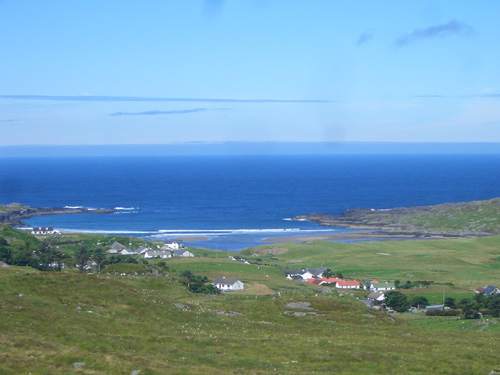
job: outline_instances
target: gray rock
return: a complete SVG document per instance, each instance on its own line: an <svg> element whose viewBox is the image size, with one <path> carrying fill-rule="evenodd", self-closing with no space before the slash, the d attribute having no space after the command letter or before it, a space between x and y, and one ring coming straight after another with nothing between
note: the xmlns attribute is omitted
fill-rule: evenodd
<svg viewBox="0 0 500 375"><path fill-rule="evenodd" d="M132 371L131 375L138 375L143 371L141 370L136 370Z"/></svg>
<svg viewBox="0 0 500 375"><path fill-rule="evenodd" d="M179 303L174 303L173 306L184 309L191 309L191 307L187 305Z"/></svg>
<svg viewBox="0 0 500 375"><path fill-rule="evenodd" d="M300 309L304 309L308 310L311 309L310 304L309 302L291 302L287 304L286 305L287 308Z"/></svg>
<svg viewBox="0 0 500 375"><path fill-rule="evenodd" d="M73 367L76 368L85 367L86 365L86 363L82 362L75 362L74 364L73 362Z"/></svg>
<svg viewBox="0 0 500 375"><path fill-rule="evenodd" d="M286 312L282 313L286 315L291 315L299 317L303 317L307 315L307 313L303 312L286 311Z"/></svg>

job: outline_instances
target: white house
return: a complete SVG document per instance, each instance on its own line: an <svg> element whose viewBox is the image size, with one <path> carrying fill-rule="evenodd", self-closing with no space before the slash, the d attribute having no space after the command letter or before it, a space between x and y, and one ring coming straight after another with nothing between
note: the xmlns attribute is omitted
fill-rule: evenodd
<svg viewBox="0 0 500 375"><path fill-rule="evenodd" d="M120 251L119 250L119 254L124 255L136 255L137 253L133 250L126 248L124 249Z"/></svg>
<svg viewBox="0 0 500 375"><path fill-rule="evenodd" d="M369 300L381 302L385 300L385 295L383 292L379 291L377 292L373 292L368 295L367 298Z"/></svg>
<svg viewBox="0 0 500 375"><path fill-rule="evenodd" d="M287 279L291 280L294 279L298 278L303 280L307 280L311 279L315 277L317 278L321 278L323 276L323 272L327 269L323 268L312 268L310 269L292 270L287 273Z"/></svg>
<svg viewBox="0 0 500 375"><path fill-rule="evenodd" d="M179 250L184 248L184 245L182 241L178 240L173 240L169 241L165 241L164 244L168 249L173 250Z"/></svg>
<svg viewBox="0 0 500 375"><path fill-rule="evenodd" d="M149 249L143 253L143 255L145 259L154 258L158 258L167 259L172 257L172 252L169 250L155 250Z"/></svg>
<svg viewBox="0 0 500 375"><path fill-rule="evenodd" d="M372 289L372 290L377 291L384 291L395 290L396 288L395 284L387 282L388 283L379 283L373 284Z"/></svg>
<svg viewBox="0 0 500 375"><path fill-rule="evenodd" d="M37 228L33 228L31 232L34 235L47 235L60 234L60 232L56 230L55 231L53 227L35 227Z"/></svg>
<svg viewBox="0 0 500 375"><path fill-rule="evenodd" d="M186 250L176 250L178 251L174 251L172 255L174 256L172 257L194 257L196 256L192 253Z"/></svg>
<svg viewBox="0 0 500 375"><path fill-rule="evenodd" d="M360 287L359 281L338 281L336 284L336 288L341 289L359 289Z"/></svg>
<svg viewBox="0 0 500 375"><path fill-rule="evenodd" d="M228 291L243 290L244 288L244 283L243 283L239 280L230 278L222 277L214 280L213 285L222 291Z"/></svg>
<svg viewBox="0 0 500 375"><path fill-rule="evenodd" d="M123 250L132 251L126 247L118 242L115 241L110 247L108 251L109 254L116 254L121 253Z"/></svg>

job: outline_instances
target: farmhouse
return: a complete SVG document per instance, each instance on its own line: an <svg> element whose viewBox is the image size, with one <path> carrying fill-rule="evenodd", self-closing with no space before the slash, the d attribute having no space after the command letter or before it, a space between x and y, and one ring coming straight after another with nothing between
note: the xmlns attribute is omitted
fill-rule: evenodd
<svg viewBox="0 0 500 375"><path fill-rule="evenodd" d="M179 250L184 248L184 246L183 241L177 240L173 240L169 241L165 241L164 243L164 246L171 250Z"/></svg>
<svg viewBox="0 0 500 375"><path fill-rule="evenodd" d="M214 280L213 285L217 288L222 291L228 291L243 290L244 288L244 283L237 279L228 278L224 277L222 277Z"/></svg>
<svg viewBox="0 0 500 375"><path fill-rule="evenodd" d="M494 286L488 285L490 286L485 287L482 292L483 294L490 295L500 294L500 289Z"/></svg>
<svg viewBox="0 0 500 375"><path fill-rule="evenodd" d="M115 241L110 247L108 251L109 254L117 254L122 252L123 250L132 251L123 245L118 242Z"/></svg>
<svg viewBox="0 0 500 375"><path fill-rule="evenodd" d="M143 253L143 255L145 259L154 258L158 258L167 259L172 257L172 252L169 250L155 250L149 249Z"/></svg>
<svg viewBox="0 0 500 375"><path fill-rule="evenodd" d="M196 256L192 253L186 250L176 250L178 251L174 251L172 255L174 256L172 257L194 257Z"/></svg>
<svg viewBox="0 0 500 375"><path fill-rule="evenodd" d="M372 281L367 281L366 284L365 282L363 287L365 290L369 290L373 289L376 284L378 284L378 281L376 280L370 280Z"/></svg>
<svg viewBox="0 0 500 375"><path fill-rule="evenodd" d="M384 291L395 290L396 288L395 284L394 283L390 283L386 282L388 283L379 283L373 284L372 289L375 291Z"/></svg>
<svg viewBox="0 0 500 375"><path fill-rule="evenodd" d="M291 270L287 274L287 279L291 280L293 279L308 280L314 278L321 278L323 274L323 272L327 269L323 268L312 268L310 269Z"/></svg>
<svg viewBox="0 0 500 375"><path fill-rule="evenodd" d="M373 292L368 295L367 298L369 300L380 302L384 301L385 299L385 295L383 292L379 291L375 292Z"/></svg>
<svg viewBox="0 0 500 375"><path fill-rule="evenodd" d="M359 281L345 281L341 280L343 281L338 281L336 284L336 288L341 289L359 289L360 286Z"/></svg>

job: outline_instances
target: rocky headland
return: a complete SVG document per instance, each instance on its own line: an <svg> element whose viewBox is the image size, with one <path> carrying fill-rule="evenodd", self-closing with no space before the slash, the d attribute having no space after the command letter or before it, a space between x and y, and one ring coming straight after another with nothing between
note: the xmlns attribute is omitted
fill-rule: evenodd
<svg viewBox="0 0 500 375"><path fill-rule="evenodd" d="M449 203L430 206L401 207L389 209L356 209L348 210L340 215L334 215L323 213L312 213L308 215L301 215L293 218L293 220L307 220L323 226L361 228L366 229L383 229L386 234L431 237L435 236L452 237L473 237L493 235L500 235L500 197L491 200L467 202Z"/></svg>
<svg viewBox="0 0 500 375"><path fill-rule="evenodd" d="M34 216L65 214L69 214L86 213L90 214L105 213L115 213L116 211L112 209L91 209L82 207L74 208L65 208L43 207L40 208L25 206L18 203L13 203L6 205L0 205L0 223L12 226L27 225L22 220L28 219Z"/></svg>

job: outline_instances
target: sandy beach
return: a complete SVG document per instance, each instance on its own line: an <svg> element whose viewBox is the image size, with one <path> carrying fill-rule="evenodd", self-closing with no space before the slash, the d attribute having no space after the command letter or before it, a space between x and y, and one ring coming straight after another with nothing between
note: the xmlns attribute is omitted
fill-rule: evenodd
<svg viewBox="0 0 500 375"><path fill-rule="evenodd" d="M400 240L432 239L441 239L445 237L441 236L425 236L425 237L414 234L394 233L375 231L361 231L357 232L323 235L300 236L292 237L280 237L266 238L263 242L285 243L290 242L309 242L318 240L331 241L371 241L369 240L377 241Z"/></svg>

